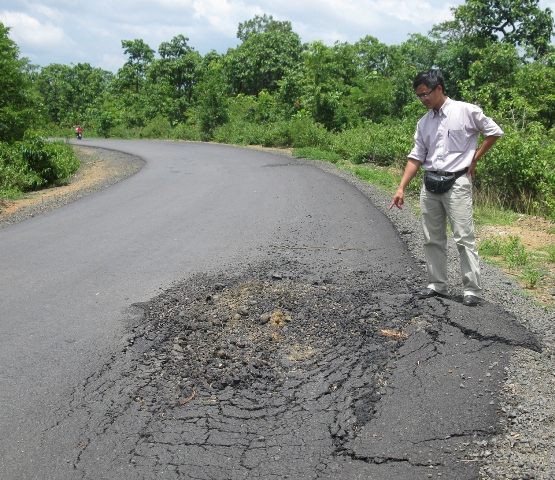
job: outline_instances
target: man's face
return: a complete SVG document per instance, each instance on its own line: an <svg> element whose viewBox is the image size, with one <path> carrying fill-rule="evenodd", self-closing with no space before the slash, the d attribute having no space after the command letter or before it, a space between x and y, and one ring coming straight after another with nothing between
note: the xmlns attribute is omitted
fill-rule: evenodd
<svg viewBox="0 0 555 480"><path fill-rule="evenodd" d="M439 85L434 89L432 89L423 84L421 84L416 88L415 93L419 100L429 109L439 109L443 104L445 100L442 89L441 85Z"/></svg>

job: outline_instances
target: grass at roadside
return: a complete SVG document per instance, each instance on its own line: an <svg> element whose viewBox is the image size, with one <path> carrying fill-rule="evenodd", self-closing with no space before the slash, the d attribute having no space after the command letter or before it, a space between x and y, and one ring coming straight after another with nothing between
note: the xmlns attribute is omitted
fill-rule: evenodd
<svg viewBox="0 0 555 480"><path fill-rule="evenodd" d="M343 159L337 154L311 147L303 148L294 149L292 153L295 157L327 161L335 164L338 168L352 173L359 178L375 186L380 191L385 194L389 194L393 195L401 179L402 171L393 167L384 167L366 163L362 164L357 164ZM419 189L419 184L418 180L414 180L409 187L407 192L409 197L412 195L415 199Z"/></svg>
<svg viewBox="0 0 555 480"><path fill-rule="evenodd" d="M540 305L550 309L554 306L555 292L555 223L536 217L529 217L497 207L489 198L481 198L477 195L475 201L474 215L480 255L486 261L496 265L518 281L525 290L525 294L532 295ZM337 155L314 148L293 149L294 156L332 162L340 169L350 172L362 180L371 184L384 194L393 196L402 176L402 170L389 167L382 167L370 164L356 164L343 160ZM406 201L412 205L418 214L418 193L420 189L420 181L414 179L406 190Z"/></svg>

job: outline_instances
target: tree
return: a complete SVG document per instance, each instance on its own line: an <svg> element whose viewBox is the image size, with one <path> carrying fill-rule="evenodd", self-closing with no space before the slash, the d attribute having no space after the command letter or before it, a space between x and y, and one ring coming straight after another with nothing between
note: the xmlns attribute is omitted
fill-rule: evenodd
<svg viewBox="0 0 555 480"><path fill-rule="evenodd" d="M262 17L256 16L251 20L239 25L237 37L244 41L235 49L230 49L225 58L225 70L228 80L235 94L258 95L263 89L271 93L278 89L278 81L282 79L286 70L297 66L301 59L302 44L298 35L292 31L290 22L279 22L265 15Z"/></svg>
<svg viewBox="0 0 555 480"><path fill-rule="evenodd" d="M555 125L555 53L546 55L537 61L523 65L513 76L513 80L506 88L507 92L499 106L500 112L517 128L524 128L531 122L539 122L547 129L552 129Z"/></svg>
<svg viewBox="0 0 555 480"><path fill-rule="evenodd" d="M476 58L469 69L468 78L460 84L461 91L463 99L470 102L479 104L484 108L495 111L507 94L507 89L514 85L515 75L521 65L521 60L514 45L503 43L494 43L483 49L479 49L471 54Z"/></svg>
<svg viewBox="0 0 555 480"><path fill-rule="evenodd" d="M407 60L410 65L418 72L431 68L436 64L436 58L441 46L441 42L432 38L419 34L412 34L407 41L403 42L400 46L400 52Z"/></svg>
<svg viewBox="0 0 555 480"><path fill-rule="evenodd" d="M8 36L10 28L4 26L0 21L0 141L11 142L22 139L25 131L37 118L36 112L37 102L34 96L29 79L25 72L28 67L28 59L19 59L19 50L17 46Z"/></svg>
<svg viewBox="0 0 555 480"><path fill-rule="evenodd" d="M87 63L70 66L58 64L51 64L42 68L36 78L35 84L44 99L50 121L57 123L83 123L88 111L99 104L106 89L113 76L111 72L96 68Z"/></svg>
<svg viewBox="0 0 555 480"><path fill-rule="evenodd" d="M122 47L128 56L128 60L118 72L114 81L109 86L109 93L113 95L113 101L119 113L117 122L112 120L113 123L121 123L127 127L141 127L159 114L160 108L155 99L151 97L151 86L147 80L147 72L154 59L154 51L141 39L134 40L122 40Z"/></svg>
<svg viewBox="0 0 555 480"><path fill-rule="evenodd" d="M309 44L303 54L303 62L298 80L299 96L298 101L300 109L308 111L313 119L330 129L341 128L346 121L345 114L338 118L336 114L340 105L342 97L350 91L349 83L355 74L354 61L354 51L345 44L337 44L333 47L329 47L319 40ZM349 74L346 67L350 63L354 67ZM284 82L284 87L289 82Z"/></svg>
<svg viewBox="0 0 555 480"><path fill-rule="evenodd" d="M73 95L72 86L70 82L70 67L62 64L51 64L42 68L36 80L35 86L43 97L49 119L58 124L67 118L73 102Z"/></svg>
<svg viewBox="0 0 555 480"><path fill-rule="evenodd" d="M153 61L148 71L148 76L156 86L156 93L159 103L165 106L163 114L172 120L179 121L183 119L184 112L192 104L194 90L200 76L201 55L187 44L188 39L182 35L178 35L169 42L163 42L158 49L161 59Z"/></svg>
<svg viewBox="0 0 555 480"><path fill-rule="evenodd" d="M376 38L372 36L367 36L353 44L358 61L358 67L367 73L377 72L387 74L391 66L390 49L387 45L382 43Z"/></svg>
<svg viewBox="0 0 555 480"><path fill-rule="evenodd" d="M475 46L481 47L491 42L501 42L508 43L528 49L533 58L537 59L551 50L550 44L553 33L554 23L551 9L547 8L543 11L539 7L539 0L466 0L464 4L452 9L454 16L454 20L446 22L435 28L435 32L446 34L451 40L468 41L472 39Z"/></svg>
<svg viewBox="0 0 555 480"><path fill-rule="evenodd" d="M400 47L396 46L389 46L380 42L375 37L367 36L354 44L359 62L361 76L357 83L364 93L361 99L361 113L364 117L373 121L382 122L387 116L399 114L407 104L413 100L412 81L419 67L435 54L432 41L425 42L420 36L414 36Z"/></svg>
<svg viewBox="0 0 555 480"><path fill-rule="evenodd" d="M292 29L291 22L287 21L280 21L274 20L272 15L268 16L265 13L261 18L258 14L252 19L239 24L237 34L237 38L244 42L253 36L268 32L293 33Z"/></svg>
<svg viewBox="0 0 555 480"><path fill-rule="evenodd" d="M118 76L124 89L131 88L138 95L141 86L144 82L146 75L147 68L153 60L155 51L150 48L144 41L140 39L134 40L122 40L122 47L124 51L129 57L122 68L118 71Z"/></svg>
<svg viewBox="0 0 555 480"><path fill-rule="evenodd" d="M228 99L229 87L225 79L223 72L223 64L222 59L216 52L212 51L207 54L203 59L202 72L202 78L195 89L195 93L198 98L196 115L198 120L200 130L203 134L203 138L209 139L214 129L218 126L227 122L229 118L228 109Z"/></svg>

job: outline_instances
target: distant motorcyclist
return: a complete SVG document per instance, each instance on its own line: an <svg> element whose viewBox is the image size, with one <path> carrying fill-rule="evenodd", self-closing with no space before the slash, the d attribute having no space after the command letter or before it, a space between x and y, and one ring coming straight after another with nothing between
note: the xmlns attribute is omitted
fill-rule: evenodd
<svg viewBox="0 0 555 480"><path fill-rule="evenodd" d="M75 130L76 132L77 139L81 140L82 138L82 127L79 125L78 124Z"/></svg>

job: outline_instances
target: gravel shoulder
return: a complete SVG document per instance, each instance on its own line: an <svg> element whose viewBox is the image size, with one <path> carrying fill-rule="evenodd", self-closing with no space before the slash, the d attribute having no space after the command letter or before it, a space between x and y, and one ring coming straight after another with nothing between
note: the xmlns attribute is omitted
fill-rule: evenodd
<svg viewBox="0 0 555 480"><path fill-rule="evenodd" d="M487 441L475 446L474 451L468 454L468 460L480 464L480 479L555 479L555 403L552 398L555 391L555 359L552 352L555 347L554 311L538 306L515 281L497 267L484 263L482 268L485 287L484 298L514 315L518 323L540 338L542 349L538 352L518 346L505 368L505 380L499 411L500 427L495 435ZM96 148L77 147L83 166L67 186L35 192L23 199L1 206L0 219L0 228L54 209L84 196L101 190L136 173L143 164L141 159L123 153ZM333 165L322 162L301 160L343 178L364 193L391 221L406 243L411 254L423 265L424 259L420 223L409 206L401 211L388 211L390 198L347 173L340 171ZM455 246L451 244L449 262L452 285L459 285L458 259ZM301 342L298 347L292 345L291 356L307 354ZM455 287L452 293L456 296L462 294ZM175 351L181 355L179 340Z"/></svg>

